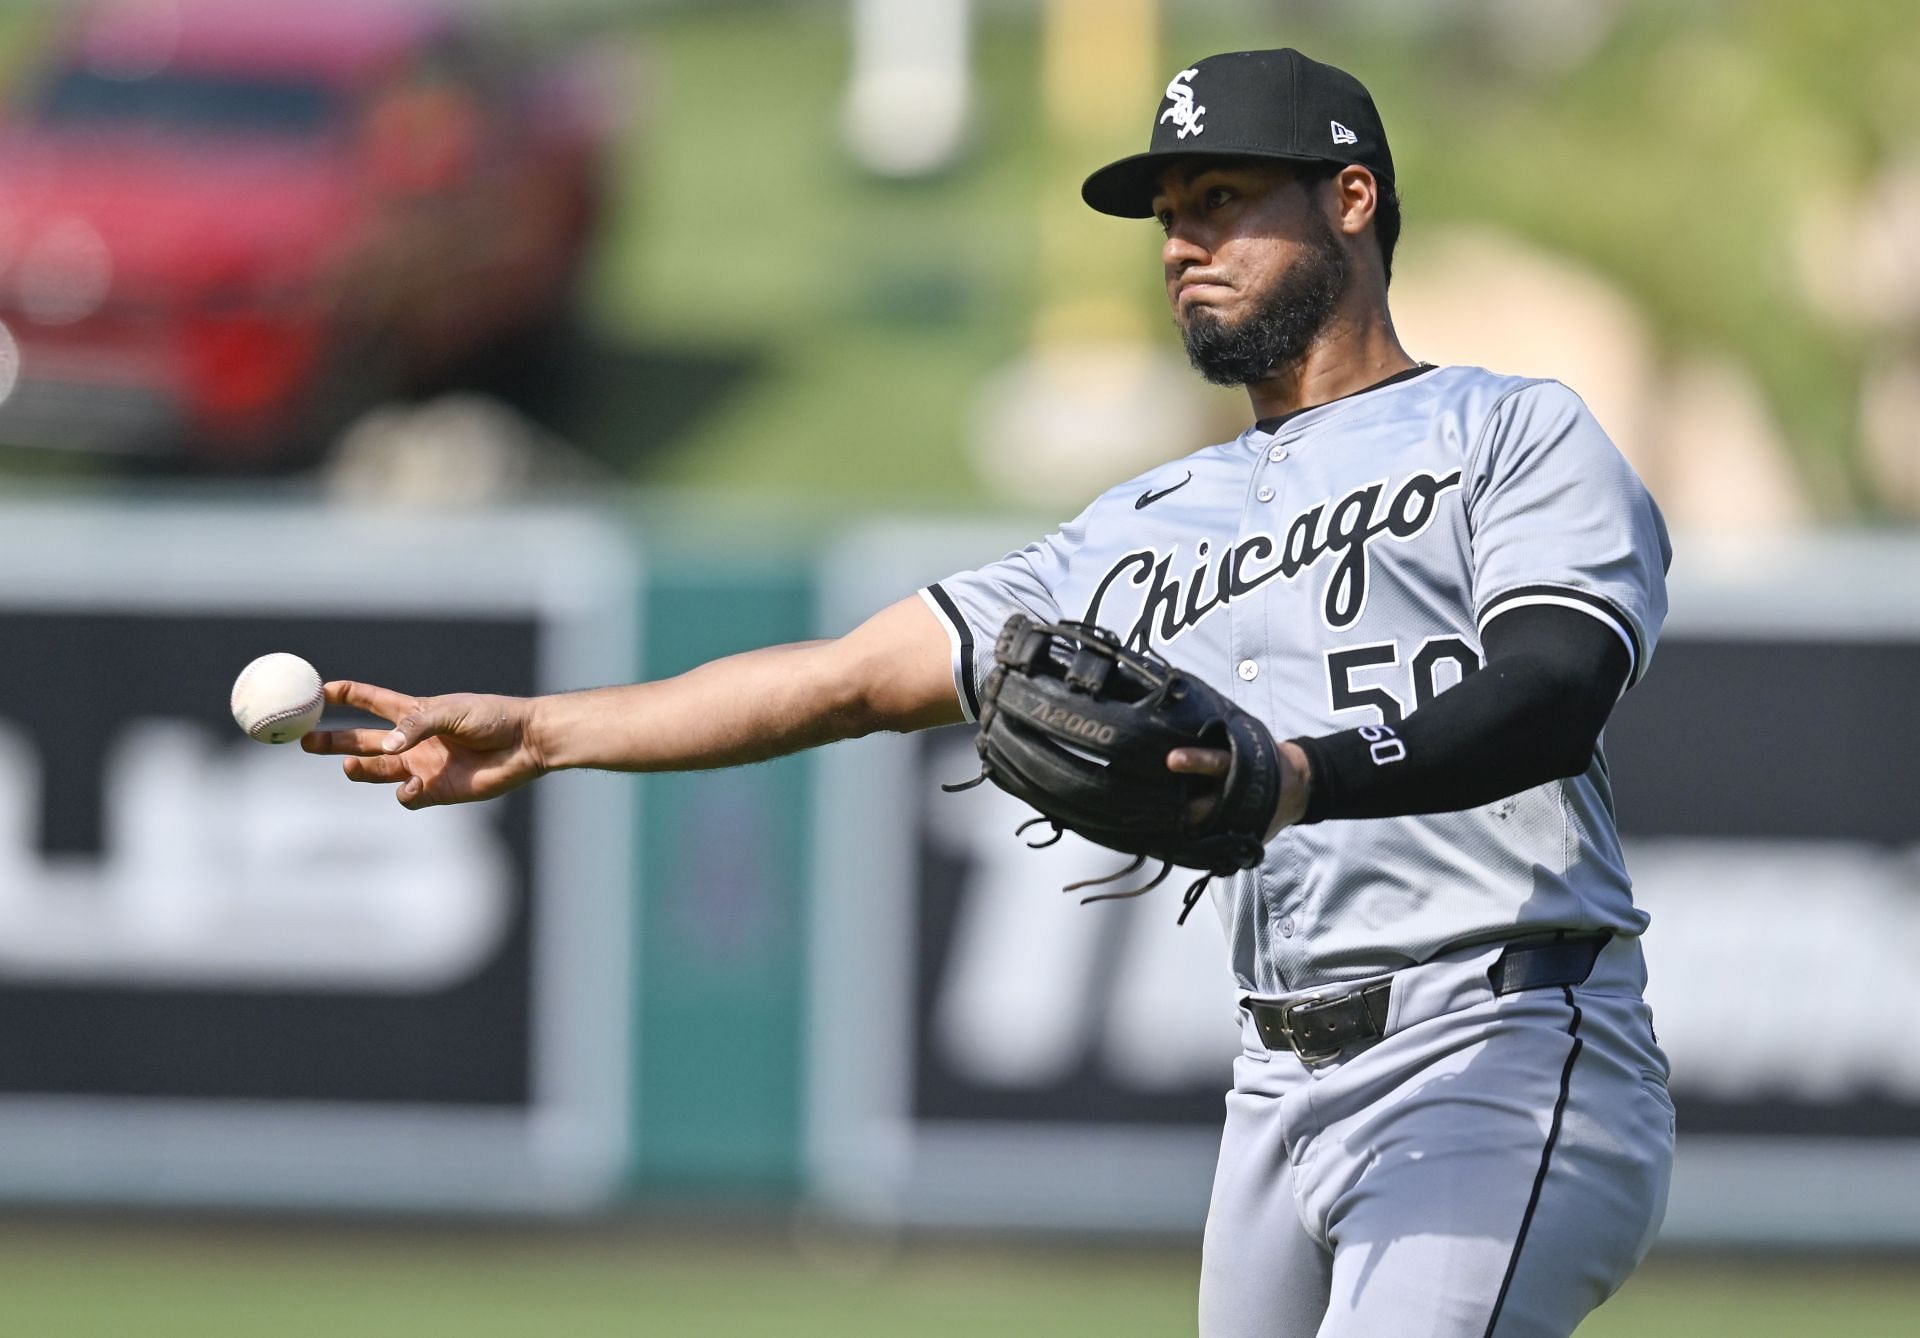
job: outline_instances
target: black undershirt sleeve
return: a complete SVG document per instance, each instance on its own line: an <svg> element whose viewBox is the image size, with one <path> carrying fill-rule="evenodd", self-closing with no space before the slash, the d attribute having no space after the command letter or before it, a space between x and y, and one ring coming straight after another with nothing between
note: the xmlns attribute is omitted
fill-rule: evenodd
<svg viewBox="0 0 1920 1338"><path fill-rule="evenodd" d="M1293 739L1309 757L1313 781L1304 822L1447 812L1483 805L1556 779L1577 776L1590 766L1597 740L1630 671L1630 655L1618 632L1599 618L1563 606L1541 605L1515 608L1494 617L1481 634L1485 664L1393 727L1373 725L1319 737Z"/></svg>

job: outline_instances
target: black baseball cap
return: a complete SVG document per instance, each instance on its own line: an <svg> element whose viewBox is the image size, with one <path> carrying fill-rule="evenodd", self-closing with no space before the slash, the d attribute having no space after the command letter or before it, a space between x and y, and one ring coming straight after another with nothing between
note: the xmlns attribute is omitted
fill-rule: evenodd
<svg viewBox="0 0 1920 1338"><path fill-rule="evenodd" d="M1385 186L1393 183L1393 164L1383 127L1369 92L1352 74L1311 59L1292 48L1227 53L1208 57L1173 76L1161 100L1148 151L1113 162L1090 175L1082 185L1083 200L1096 210L1119 217L1148 218L1160 177L1171 161L1197 156L1240 156L1364 166Z"/></svg>

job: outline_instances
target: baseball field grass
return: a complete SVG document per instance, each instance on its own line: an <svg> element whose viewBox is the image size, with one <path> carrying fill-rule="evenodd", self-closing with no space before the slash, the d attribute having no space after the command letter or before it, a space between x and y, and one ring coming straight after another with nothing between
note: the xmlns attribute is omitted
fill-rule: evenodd
<svg viewBox="0 0 1920 1338"><path fill-rule="evenodd" d="M1148 1338L1191 1333L1197 1259L1189 1249L1034 1245L821 1243L758 1227L681 1233L662 1226L545 1230L134 1222L109 1224L17 1219L0 1225L0 1333L35 1338L518 1338L529 1336L697 1335L707 1338L860 1338L865 1335L966 1338L989 1334ZM1798 1338L1814 1332L1860 1338L1906 1338L1920 1313L1920 1259L1708 1258L1670 1254L1657 1257L1580 1331L1591 1338Z"/></svg>

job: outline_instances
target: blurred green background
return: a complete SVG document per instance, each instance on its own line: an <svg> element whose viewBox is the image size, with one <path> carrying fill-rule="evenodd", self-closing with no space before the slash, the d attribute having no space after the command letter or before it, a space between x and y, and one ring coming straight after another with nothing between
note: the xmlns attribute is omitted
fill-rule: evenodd
<svg viewBox="0 0 1920 1338"><path fill-rule="evenodd" d="M1595 269L1646 313L1664 358L1699 349L1727 353L1753 372L1792 444L1799 476L1823 515L1882 518L1903 514L1907 501L1876 476L1860 444L1860 387L1870 368L1915 341L1911 321L1889 329L1824 313L1805 291L1794 258L1807 215L1824 203L1845 211L1877 175L1920 154L1920 12L1903 0L1594 3L1592 46L1577 57L1538 61L1493 39L1525 6L1458 4L1178 3L1167 4L1162 62L1248 45L1294 44L1365 74L1392 134L1406 209L1405 256L1446 223L1492 224ZM646 135L632 140L626 193L601 257L592 310L600 328L641 345L691 345L752 360L753 379L656 456L634 460L635 478L781 495L799 506L973 506L995 499L968 463L966 435L975 385L1021 348L1041 285L1038 227L1045 198L1077 193L1079 163L1063 176L1036 122L1037 6L984 5L978 35L979 124L973 149L955 170L924 182L882 182L857 172L832 134L848 60L842 6L661 5L631 29L659 74ZM1112 222L1137 234L1129 298L1163 327L1154 227ZM1143 141L1144 116L1100 147L1116 157Z"/></svg>
<svg viewBox="0 0 1920 1338"><path fill-rule="evenodd" d="M982 380L1023 354L1049 292L1042 216L1075 195L1080 174L1143 140L1144 114L1055 150L1041 102L1041 0L989 0L974 7L970 139L950 168L911 180L883 179L852 164L838 128L849 69L848 6L840 0L650 0L630 5L489 6L546 39L584 33L624 70L629 126L618 153L610 212L584 286L586 355L563 403L537 406L562 435L636 484L716 489L813 518L854 508L965 509L1023 499L984 477L969 455ZM1529 6L1486 0L1166 0L1160 8L1158 64L1245 45L1296 44L1362 73L1376 93L1393 139L1408 219L1400 268L1417 278L1423 252L1455 225L1486 229L1576 267L1632 307L1655 371L1697 357L1732 366L1758 396L1800 519L1892 521L1920 513L1920 456L1909 433L1877 424L1908 406L1920 343L1920 289L1910 256L1920 155L1920 14L1905 0L1804 4L1789 0L1557 0ZM1115 291L1169 347L1152 225L1101 220L1133 267L1112 272ZM12 3L0 11L0 53L16 68L56 5ZM90 473L99 461L6 452L0 464L17 472ZM1640 424L1609 424L1646 474L1659 475L1657 441L1638 451ZM1221 424L1239 413L1236 395L1214 394ZM1478 313L1488 328L1526 313Z"/></svg>

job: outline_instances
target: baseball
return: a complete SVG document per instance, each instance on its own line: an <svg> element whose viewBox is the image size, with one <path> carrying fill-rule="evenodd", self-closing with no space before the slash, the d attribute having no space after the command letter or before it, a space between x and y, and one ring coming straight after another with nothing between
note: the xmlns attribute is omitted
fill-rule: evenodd
<svg viewBox="0 0 1920 1338"><path fill-rule="evenodd" d="M297 741L316 725L324 706L321 675L305 659L287 652L274 652L255 659L240 672L230 694L230 707L234 720L249 737L260 743L281 744Z"/></svg>

